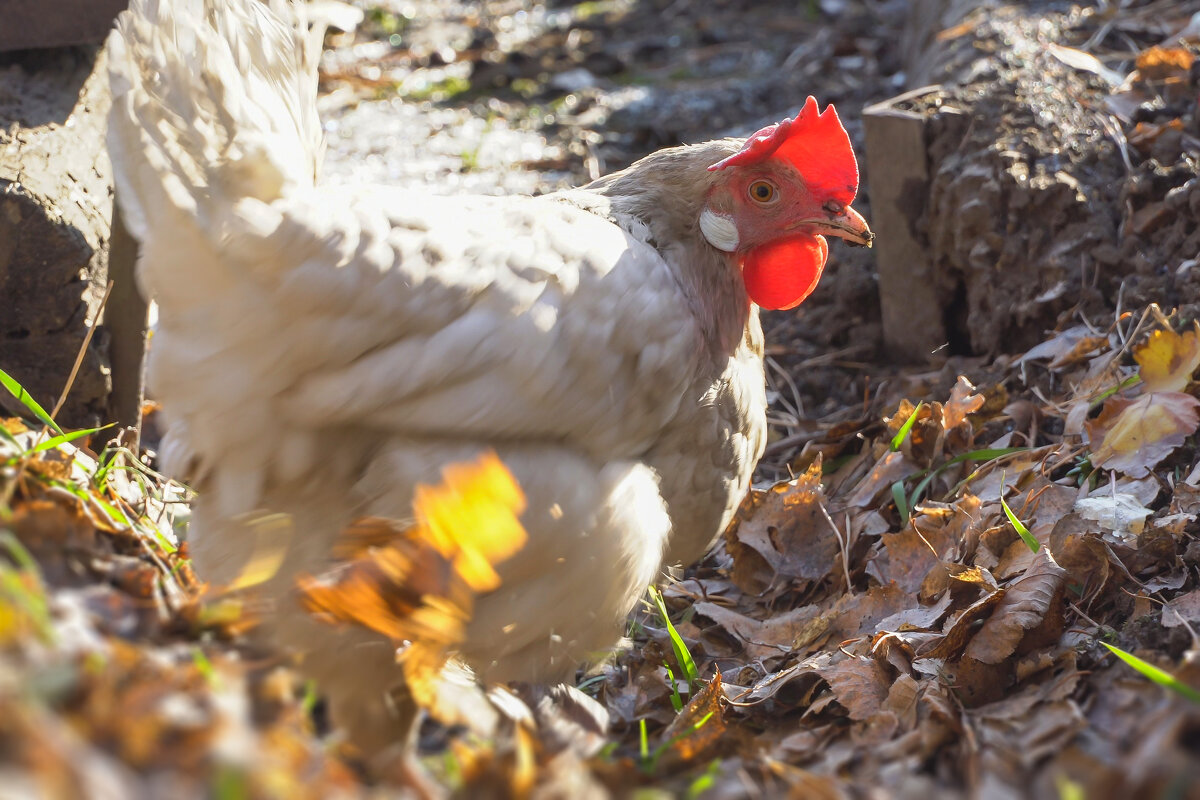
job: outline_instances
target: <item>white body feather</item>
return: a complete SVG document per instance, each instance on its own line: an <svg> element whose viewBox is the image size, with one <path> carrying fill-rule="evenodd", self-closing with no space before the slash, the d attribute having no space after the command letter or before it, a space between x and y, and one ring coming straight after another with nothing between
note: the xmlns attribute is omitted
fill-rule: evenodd
<svg viewBox="0 0 1200 800"><path fill-rule="evenodd" d="M263 509L291 514L296 532L278 580L320 567L339 528L364 513L408 517L414 484L436 480L441 466L494 448L526 491L528 546L500 569L502 588L479 599L463 656L486 679L560 680L619 639L623 619L668 557L695 559L729 519L764 443L761 338L755 313L741 296L716 347L709 317L649 227L594 191L539 198L442 197L383 189L327 190L316 183L320 146L313 73L303 51L304 33L252 0L135 0L109 41L114 100L109 139L121 202L142 245L138 275L161 309L149 367L150 387L165 406L167 469L193 478L201 491L190 535L196 566L205 579L217 585L233 580L250 560L257 542L243 515ZM369 636L320 626L284 608L278 618L282 638L309 650L309 669L327 681L342 720L363 729L374 724L370 707L398 677L391 648Z"/></svg>

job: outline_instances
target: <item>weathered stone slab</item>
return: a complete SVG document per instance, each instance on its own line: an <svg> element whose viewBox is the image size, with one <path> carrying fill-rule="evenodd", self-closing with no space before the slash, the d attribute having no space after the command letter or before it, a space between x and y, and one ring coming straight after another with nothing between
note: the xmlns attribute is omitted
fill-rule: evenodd
<svg viewBox="0 0 1200 800"><path fill-rule="evenodd" d="M0 71L0 367L15 377L48 409L60 395L109 279L107 248L112 210L111 170L103 140L109 101L103 54L94 46L2 56ZM107 337L101 332L91 342L59 421L81 427L106 420L111 381L107 361Z"/></svg>
<svg viewBox="0 0 1200 800"><path fill-rule="evenodd" d="M0 51L58 47L103 42L117 13L128 5L128 0L5 0L0 11Z"/></svg>

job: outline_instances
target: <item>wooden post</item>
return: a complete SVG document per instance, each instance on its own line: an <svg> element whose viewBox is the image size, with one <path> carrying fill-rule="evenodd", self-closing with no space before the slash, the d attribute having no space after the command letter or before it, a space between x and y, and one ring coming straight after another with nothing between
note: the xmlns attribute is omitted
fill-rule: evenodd
<svg viewBox="0 0 1200 800"><path fill-rule="evenodd" d="M926 361L946 340L941 305L928 249L916 227L929 197L929 177L923 116L899 107L906 101L929 90L919 89L867 108L863 111L871 209L871 225L876 234L875 244L884 339L887 351L894 358L910 362Z"/></svg>

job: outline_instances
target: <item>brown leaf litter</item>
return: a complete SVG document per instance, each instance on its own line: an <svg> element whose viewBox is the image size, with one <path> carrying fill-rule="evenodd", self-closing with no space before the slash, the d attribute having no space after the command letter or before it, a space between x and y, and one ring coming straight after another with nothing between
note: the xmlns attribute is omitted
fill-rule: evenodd
<svg viewBox="0 0 1200 800"><path fill-rule="evenodd" d="M649 610L636 616L633 648L571 688L492 687L474 708L492 720L483 735L430 724L424 732L423 790L481 796L606 796L651 787L679 795L743 796L750 786L767 796L949 796L1194 796L1200 776L1194 745L1200 708L1134 672L1100 645L1110 641L1199 688L1200 456L1194 449L1194 328L1151 312L1106 333L1065 333L1016 360L1003 388L957 379L947 397L902 401L888 418L830 432L791 462L797 478L752 493L712 554L663 593L701 680L689 686L661 620ZM410 766L366 773L323 723L318 687L301 685L287 660L245 642L246 605L198 584L173 536L188 494L119 453L97 458L68 444L35 452L46 435L9 420L0 441L5 508L0 542L0 704L3 773L33 795L76 797L103 785L133 795L169 781L187 794L237 792L250 796L354 796L413 783ZM474 593L495 586L492 565L518 546L520 494L498 462L462 466L418 503L415 529L367 519L346 532L343 570L304 582L314 611L337 624L365 624L397 638L399 656L438 680ZM1039 547L1032 551L1007 517L1002 499Z"/></svg>

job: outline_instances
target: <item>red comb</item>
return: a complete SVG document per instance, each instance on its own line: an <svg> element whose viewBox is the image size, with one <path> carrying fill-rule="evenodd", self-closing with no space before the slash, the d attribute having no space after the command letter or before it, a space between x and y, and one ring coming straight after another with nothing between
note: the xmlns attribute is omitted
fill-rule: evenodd
<svg viewBox="0 0 1200 800"><path fill-rule="evenodd" d="M710 166L709 171L759 163L771 157L780 158L791 164L799 171L814 194L831 199L843 205L850 205L857 192L859 175L857 163L849 138L832 105L827 106L824 112L819 112L816 99L810 96L796 117L766 127L749 137L740 151Z"/></svg>

